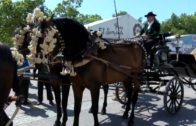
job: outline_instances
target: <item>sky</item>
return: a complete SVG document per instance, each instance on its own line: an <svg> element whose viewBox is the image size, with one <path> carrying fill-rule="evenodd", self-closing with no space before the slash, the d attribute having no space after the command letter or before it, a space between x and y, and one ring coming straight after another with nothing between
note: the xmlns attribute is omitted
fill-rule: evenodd
<svg viewBox="0 0 196 126"><path fill-rule="evenodd" d="M137 19L142 16L144 21L145 20L144 15L146 14L150 11L153 11L156 15L157 13L157 18L159 21L163 21L169 18L170 18L171 14L174 13L178 15L183 14L181 13L194 14L195 11L196 13L196 0L116 0L117 8L118 11L123 10L121 11L126 11L132 16ZM79 11L84 14L97 14L101 16L102 16L103 19L106 19L111 18L112 14L116 13L115 12L114 7L114 0L83 0L83 2L81 8L79 8ZM62 0L45 0L45 5L49 8L53 10L58 3L62 2Z"/></svg>

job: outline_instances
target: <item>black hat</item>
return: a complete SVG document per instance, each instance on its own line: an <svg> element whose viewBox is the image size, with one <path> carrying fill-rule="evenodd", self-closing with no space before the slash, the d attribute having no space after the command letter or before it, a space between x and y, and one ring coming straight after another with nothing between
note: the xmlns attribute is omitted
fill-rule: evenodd
<svg viewBox="0 0 196 126"><path fill-rule="evenodd" d="M152 12L149 12L149 13L145 15L145 17L154 16L155 16L157 15Z"/></svg>

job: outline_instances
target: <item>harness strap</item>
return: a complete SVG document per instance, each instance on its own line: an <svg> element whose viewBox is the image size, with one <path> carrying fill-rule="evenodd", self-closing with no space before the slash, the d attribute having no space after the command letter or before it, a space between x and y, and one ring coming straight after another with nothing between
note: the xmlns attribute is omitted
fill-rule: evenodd
<svg viewBox="0 0 196 126"><path fill-rule="evenodd" d="M17 106L16 109L13 114L9 121L7 122L5 126L10 126L10 125L16 116L20 108L21 107Z"/></svg>
<svg viewBox="0 0 196 126"><path fill-rule="evenodd" d="M123 74L131 78L135 77L133 78L139 78L136 74L136 76L132 74L130 74L131 72L132 71L128 72L124 71L123 69L133 70L133 68L128 66L121 65L113 63L110 62L106 60L92 55L88 55L88 57L89 57L96 60L101 62L105 64L109 67L110 67ZM142 71L140 68L139 71ZM136 68L135 70L137 70Z"/></svg>

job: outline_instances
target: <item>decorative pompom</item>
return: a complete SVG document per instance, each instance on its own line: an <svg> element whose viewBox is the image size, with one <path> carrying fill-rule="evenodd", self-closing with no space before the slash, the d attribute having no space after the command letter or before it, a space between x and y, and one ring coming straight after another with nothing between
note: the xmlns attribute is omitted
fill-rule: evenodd
<svg viewBox="0 0 196 126"><path fill-rule="evenodd" d="M99 44L100 49L104 50L105 49L107 48L106 44L104 42L100 41Z"/></svg>
<svg viewBox="0 0 196 126"><path fill-rule="evenodd" d="M22 65L24 60L24 59L23 55L18 52L16 48L11 48L12 55L16 61L18 65Z"/></svg>
<svg viewBox="0 0 196 126"><path fill-rule="evenodd" d="M97 31L97 33L96 33L98 37L101 37L102 36L102 32L101 31Z"/></svg>
<svg viewBox="0 0 196 126"><path fill-rule="evenodd" d="M32 13L28 13L28 15L26 19L27 23L33 23L33 14Z"/></svg>

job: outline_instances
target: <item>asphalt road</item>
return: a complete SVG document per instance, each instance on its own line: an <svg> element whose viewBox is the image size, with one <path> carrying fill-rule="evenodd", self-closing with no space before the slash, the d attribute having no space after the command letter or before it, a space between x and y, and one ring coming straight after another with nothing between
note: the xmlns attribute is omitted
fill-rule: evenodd
<svg viewBox="0 0 196 126"><path fill-rule="evenodd" d="M185 86L185 95L183 104L181 110L177 114L172 116L167 113L164 109L163 104L163 98L161 95L151 94L145 93L147 94L140 94L136 109L135 116L135 126L196 126L196 92L189 87ZM55 106L51 106L49 105L45 94L44 97L43 105L36 105L34 104L37 100L37 86L36 82L31 82L34 83L30 86L29 99L32 103L32 106L23 106L19 112L14 120L14 126L53 126L56 116L56 110ZM114 90L109 90L108 100L107 115L103 115L99 114L99 121L102 126L126 126L127 120L122 119L122 115L124 110L119 102L112 100L114 97ZM89 90L85 90L83 98L82 109L80 116L80 126L93 126L93 116L87 112L91 106L90 95ZM71 89L69 97L68 110L68 119L67 126L72 126L74 116L73 113L73 108L74 104L73 93ZM15 109L14 102L5 111L11 116ZM101 110L103 99L103 91L101 91L99 110Z"/></svg>

